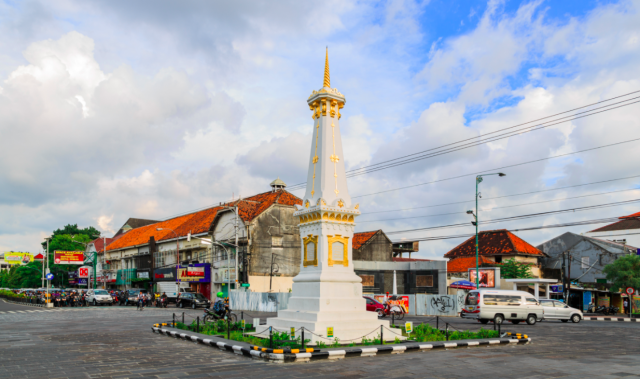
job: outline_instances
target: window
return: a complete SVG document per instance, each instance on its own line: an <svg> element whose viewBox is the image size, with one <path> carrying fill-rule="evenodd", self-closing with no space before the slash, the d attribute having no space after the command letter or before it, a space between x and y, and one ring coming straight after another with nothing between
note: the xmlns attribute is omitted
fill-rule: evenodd
<svg viewBox="0 0 640 379"><path fill-rule="evenodd" d="M477 305L479 300L479 293L475 292L471 292L466 296L465 301L465 305Z"/></svg>
<svg viewBox="0 0 640 379"><path fill-rule="evenodd" d="M521 296L505 295L484 295L484 304L486 305L519 306L521 303Z"/></svg>
<svg viewBox="0 0 640 379"><path fill-rule="evenodd" d="M373 287L375 284L375 276L373 275L360 275L360 276L362 279L362 286L365 287ZM367 301L370 302L370 300Z"/></svg>
<svg viewBox="0 0 640 379"><path fill-rule="evenodd" d="M525 297L526 303L528 305L538 305L538 301L533 297Z"/></svg>
<svg viewBox="0 0 640 379"><path fill-rule="evenodd" d="M589 257L582 257L581 260L582 263L581 268L584 269L589 268L590 266L589 261Z"/></svg>
<svg viewBox="0 0 640 379"><path fill-rule="evenodd" d="M431 275L416 275L416 287L433 287L433 276Z"/></svg>
<svg viewBox="0 0 640 379"><path fill-rule="evenodd" d="M540 303L542 306L547 307L552 307L554 306L553 301L547 300L541 300Z"/></svg>

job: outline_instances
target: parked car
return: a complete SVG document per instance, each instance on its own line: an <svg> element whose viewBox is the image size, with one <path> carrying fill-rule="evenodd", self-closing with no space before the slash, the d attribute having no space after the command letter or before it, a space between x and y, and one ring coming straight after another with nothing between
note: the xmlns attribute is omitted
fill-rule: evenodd
<svg viewBox="0 0 640 379"><path fill-rule="evenodd" d="M210 301L200 293L185 292L180 294L180 296L177 301L177 307L181 308L188 307L195 309L198 307L202 307L209 308L210 306Z"/></svg>
<svg viewBox="0 0 640 379"><path fill-rule="evenodd" d="M466 318L476 319L485 324L492 320L496 324L502 324L506 319L515 324L525 321L530 325L534 325L538 320L542 320L545 316L543 308L535 297L527 292L519 291L481 289L470 291L466 296L460 316Z"/></svg>
<svg viewBox="0 0 640 379"><path fill-rule="evenodd" d="M579 323L583 318L583 314L579 309L573 308L562 302L556 300L546 299L540 299L540 303L544 309L544 320L559 320L563 322L567 322L570 320L574 323Z"/></svg>
<svg viewBox="0 0 640 379"><path fill-rule="evenodd" d="M97 306L98 304L102 305L106 304L113 305L113 300L107 290L101 289L91 289L87 291L86 300L88 304L93 304L91 305Z"/></svg>
<svg viewBox="0 0 640 379"><path fill-rule="evenodd" d="M134 289L130 289L126 290L126 293L124 303L125 306L130 305L136 306L138 302L138 294L141 292L145 294L147 293L147 290L143 289L139 289L133 288Z"/></svg>
<svg viewBox="0 0 640 379"><path fill-rule="evenodd" d="M371 297L367 296L363 296L364 299L366 299L366 309L367 311L376 312L378 313L378 317L384 317L384 305L378 301Z"/></svg>

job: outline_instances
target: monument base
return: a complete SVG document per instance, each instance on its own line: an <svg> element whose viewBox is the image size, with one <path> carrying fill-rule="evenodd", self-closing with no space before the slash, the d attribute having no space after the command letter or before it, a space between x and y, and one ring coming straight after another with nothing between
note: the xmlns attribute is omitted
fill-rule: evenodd
<svg viewBox="0 0 640 379"><path fill-rule="evenodd" d="M393 341L396 337L404 341L400 330L389 330L389 321L378 319L377 312L366 312L366 301L362 296L362 287L360 283L346 282L298 282L293 284L293 296L289 299L288 309L278 311L278 318L268 318L266 327L271 327L274 331L290 333L292 327L296 329L296 337L300 336L299 328L304 327L305 333L304 337L311 340L310 344L322 342L328 345L338 339L339 344L360 343L363 338L369 339L380 338L381 333L385 341ZM268 336L269 330L259 330L257 336ZM330 327L333 332L333 337L329 337Z"/></svg>

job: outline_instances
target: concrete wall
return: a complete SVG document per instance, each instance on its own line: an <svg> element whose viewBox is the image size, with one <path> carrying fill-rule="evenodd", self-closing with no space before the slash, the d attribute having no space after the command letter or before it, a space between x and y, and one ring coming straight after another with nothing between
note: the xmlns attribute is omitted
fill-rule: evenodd
<svg viewBox="0 0 640 379"><path fill-rule="evenodd" d="M364 261L393 261L393 243L381 233L378 233L359 249L353 251L353 260Z"/></svg>
<svg viewBox="0 0 640 379"><path fill-rule="evenodd" d="M250 244L249 267L249 276L260 276L269 275L271 271L272 254L278 277L288 277L292 278L299 273L301 262L301 243L297 219L293 217L294 207L284 206L275 204L253 220L250 225ZM281 291L287 291L291 288L290 279L279 279Z"/></svg>
<svg viewBox="0 0 640 379"><path fill-rule="evenodd" d="M233 311L248 311L271 312L277 312L277 310L287 309L289 299L292 295L289 293L267 293L253 292L231 291L230 298L230 306ZM251 319L251 315L248 315L247 319Z"/></svg>
<svg viewBox="0 0 640 379"><path fill-rule="evenodd" d="M407 262L382 262L354 261L354 269L358 275L375 273L379 273L383 282L379 286L376 282L376 288L383 288L383 293L387 292L392 293L393 289L393 271L395 270L396 274L398 294L404 293L408 294L415 293L429 293L446 294L447 288L446 261L429 261ZM415 275L434 275L434 288L415 287Z"/></svg>
<svg viewBox="0 0 640 379"><path fill-rule="evenodd" d="M292 289L293 281L293 277L289 276L275 276L271 278L267 275L249 275L250 291L253 292L288 292ZM271 280L271 291L270 288L270 278Z"/></svg>

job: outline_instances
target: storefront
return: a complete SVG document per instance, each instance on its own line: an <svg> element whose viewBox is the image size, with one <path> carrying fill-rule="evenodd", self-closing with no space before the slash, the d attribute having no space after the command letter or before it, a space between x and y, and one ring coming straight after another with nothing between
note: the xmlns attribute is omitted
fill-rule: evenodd
<svg viewBox="0 0 640 379"><path fill-rule="evenodd" d="M208 299L211 299L211 263L198 263L196 264L192 264L188 266L178 266L178 281L183 283L188 282L193 292L200 293Z"/></svg>
<svg viewBox="0 0 640 379"><path fill-rule="evenodd" d="M159 268L154 270L153 279L153 287L154 292L162 293L163 292L167 292L165 288L160 288L159 283L168 283L166 282L176 283L176 267L168 267L166 268ZM170 292L175 292L175 286L169 291Z"/></svg>

